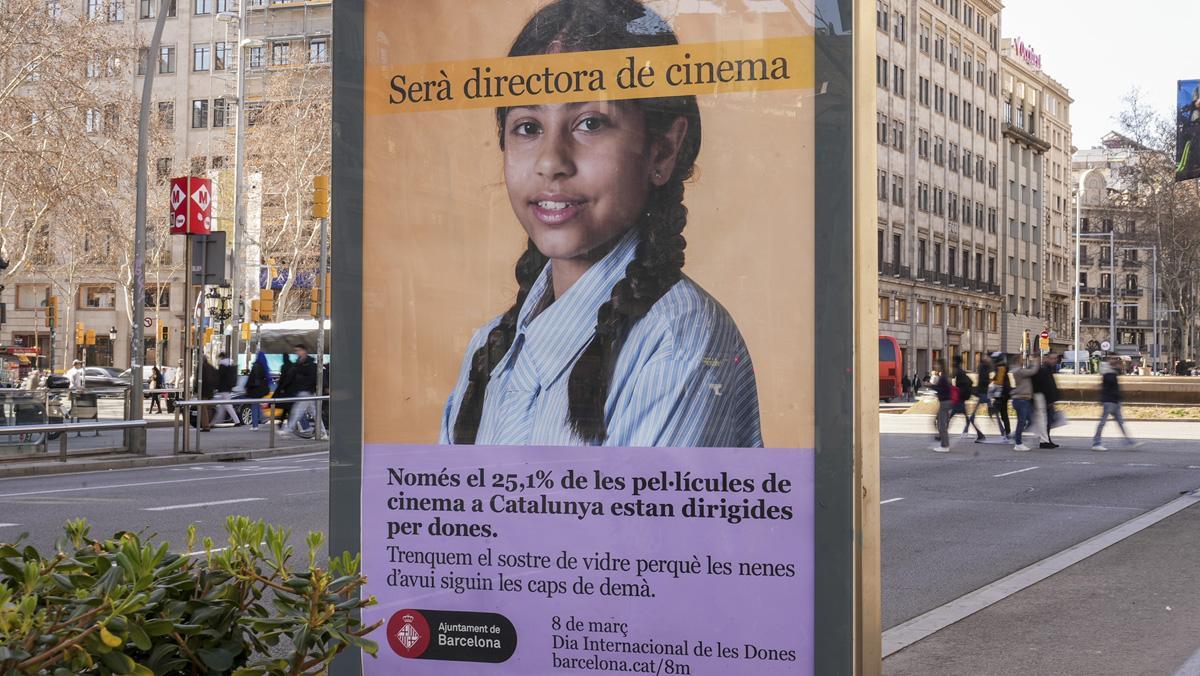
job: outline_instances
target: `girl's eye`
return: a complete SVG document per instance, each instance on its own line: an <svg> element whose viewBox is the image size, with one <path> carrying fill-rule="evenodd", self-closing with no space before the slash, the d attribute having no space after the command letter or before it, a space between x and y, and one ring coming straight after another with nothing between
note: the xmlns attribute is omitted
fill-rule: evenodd
<svg viewBox="0 0 1200 676"><path fill-rule="evenodd" d="M519 136L530 136L535 134L539 131L537 126L534 122L528 121L524 121L516 124L512 129L512 133Z"/></svg>
<svg viewBox="0 0 1200 676"><path fill-rule="evenodd" d="M577 127L583 131L592 132L598 131L607 125L607 121L601 117L591 116L580 121Z"/></svg>

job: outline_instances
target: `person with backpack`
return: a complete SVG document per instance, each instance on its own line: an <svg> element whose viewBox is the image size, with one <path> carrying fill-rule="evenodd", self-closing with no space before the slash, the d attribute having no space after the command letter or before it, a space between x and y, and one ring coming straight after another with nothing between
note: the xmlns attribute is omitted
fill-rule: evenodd
<svg viewBox="0 0 1200 676"><path fill-rule="evenodd" d="M998 426L1005 442L1011 441L1012 429L1009 413L1009 403L1012 397L1012 387L1008 365L1002 353L997 352L992 354L992 360L996 366L992 380L991 389L991 399Z"/></svg>
<svg viewBox="0 0 1200 676"><path fill-rule="evenodd" d="M979 361L977 370L976 379L971 389L977 398L967 417L962 434L964 438L969 434L970 428L974 427L976 434L975 443L982 443L987 439L976 423L977 410L982 406L986 412L991 411L991 406L989 394L992 375L992 362L990 356L984 355Z"/></svg>
<svg viewBox="0 0 1200 676"><path fill-rule="evenodd" d="M1033 413L1033 396L1034 392L1033 379L1037 374L1039 369L1035 367L1016 368L1012 373L1015 383L1011 391L1011 400L1017 416L1017 427L1012 439L1016 442L1013 451L1025 452L1031 449L1023 443L1023 433L1030 427Z"/></svg>

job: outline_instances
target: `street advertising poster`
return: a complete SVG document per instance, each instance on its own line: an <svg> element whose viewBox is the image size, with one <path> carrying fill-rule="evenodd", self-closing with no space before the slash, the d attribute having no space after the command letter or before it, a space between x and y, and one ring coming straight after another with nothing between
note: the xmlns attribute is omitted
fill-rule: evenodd
<svg viewBox="0 0 1200 676"><path fill-rule="evenodd" d="M833 300L851 307L850 283L819 283L818 175L848 188L850 163L818 166L818 35L849 17L833 3L835 17L822 18L811 3L771 0L493 0L362 1L361 145L334 162L361 162L361 236L335 256L361 255L361 358L361 379L350 396L361 415L361 437L334 436L334 457L351 457L338 438L362 448L356 494L335 483L332 498L357 497L359 543L373 605L363 612L381 649L354 666L363 673L455 676L606 673L806 675L816 673L817 380L849 352L832 346L822 363L818 309ZM827 422L829 433L851 423L848 407ZM830 450L830 460L850 465L849 445ZM829 220L832 243L851 226ZM826 316L830 331L849 311ZM829 624L848 627L849 609Z"/></svg>
<svg viewBox="0 0 1200 676"><path fill-rule="evenodd" d="M1182 80L1178 82L1177 107L1177 126L1176 181L1200 178L1200 79Z"/></svg>

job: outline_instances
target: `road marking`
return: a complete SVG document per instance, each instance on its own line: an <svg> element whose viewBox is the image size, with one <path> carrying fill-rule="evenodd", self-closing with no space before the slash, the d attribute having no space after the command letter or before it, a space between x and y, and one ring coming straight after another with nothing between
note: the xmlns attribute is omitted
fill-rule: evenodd
<svg viewBox="0 0 1200 676"><path fill-rule="evenodd" d="M77 472L61 473L55 474L25 475L6 477L0 477L0 482L7 482L26 481L36 479L49 479L81 476L93 474L105 474L109 475L127 472L149 472L167 469L167 466L159 465L113 469L89 470ZM263 459L259 462L286 461L316 455L328 455L327 451L284 456L272 459ZM187 469L188 465L183 467L171 467L171 469ZM211 463L203 463L206 465Z"/></svg>
<svg viewBox="0 0 1200 676"><path fill-rule="evenodd" d="M212 506L243 503L257 501L262 501L266 499L261 497L252 497L248 498L232 499L225 500L204 502L146 508L141 511L151 511L153 512Z"/></svg>
<svg viewBox="0 0 1200 676"><path fill-rule="evenodd" d="M21 524L13 523L0 523L0 528L7 527L13 527L18 526Z"/></svg>
<svg viewBox="0 0 1200 676"><path fill-rule="evenodd" d="M1039 466L1033 466L1017 470L1008 472L994 475L993 474L994 478L999 478L1017 474L1038 469L1039 469Z"/></svg>
<svg viewBox="0 0 1200 676"><path fill-rule="evenodd" d="M1186 467L1189 469L1200 469L1200 466L1199 466L1194 465Z"/></svg>
<svg viewBox="0 0 1200 676"><path fill-rule="evenodd" d="M217 480L224 481L261 476L265 476L304 471L316 471L315 468L303 468L263 472L256 474L240 474L213 476L200 476L183 479L90 486L0 494L0 499L33 495L54 494L81 491L106 490L110 489L186 483Z"/></svg>
<svg viewBox="0 0 1200 676"><path fill-rule="evenodd" d="M1125 463L1126 466L1133 467L1159 467L1159 464L1145 463Z"/></svg>
<svg viewBox="0 0 1200 676"><path fill-rule="evenodd" d="M1200 490L1194 495L1188 495L1178 498L1163 506L1145 513L1092 538L1049 557L888 630L883 633L883 656L887 657L931 635L1019 592L1179 512L1200 502Z"/></svg>
<svg viewBox="0 0 1200 676"><path fill-rule="evenodd" d="M1068 461L1062 464L1073 465L1094 465L1094 462L1086 461Z"/></svg>
<svg viewBox="0 0 1200 676"><path fill-rule="evenodd" d="M1194 676L1200 673L1200 649L1198 649L1184 664L1180 666L1178 670L1174 672L1174 676Z"/></svg>
<svg viewBox="0 0 1200 676"><path fill-rule="evenodd" d="M909 459L913 457L909 455L908 455L904 456L889 456L890 459Z"/></svg>
<svg viewBox="0 0 1200 676"><path fill-rule="evenodd" d="M897 497L899 498L894 498L886 500L881 501L881 505L887 504L900 501L906 499L902 497Z"/></svg>

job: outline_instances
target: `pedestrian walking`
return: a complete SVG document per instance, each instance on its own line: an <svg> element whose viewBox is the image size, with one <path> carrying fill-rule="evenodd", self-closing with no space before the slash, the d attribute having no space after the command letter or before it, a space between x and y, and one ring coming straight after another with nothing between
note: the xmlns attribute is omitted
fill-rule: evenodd
<svg viewBox="0 0 1200 676"><path fill-rule="evenodd" d="M955 404L952 409L950 418L960 414L966 417L967 413L967 403L970 398L973 387L970 377L963 368L961 355L955 355L952 359L953 382L954 388L953 400Z"/></svg>
<svg viewBox="0 0 1200 676"><path fill-rule="evenodd" d="M1009 403L1011 399L1012 387L1008 366L1003 353L995 352L992 357L995 368L991 386L993 410L997 418L997 422L1005 442L1011 441L1012 429L1009 413Z"/></svg>
<svg viewBox="0 0 1200 676"><path fill-rule="evenodd" d="M72 368L67 371L65 375L68 381L70 389L75 390L82 390L86 388L85 371L82 361L78 360L74 360L72 364Z"/></svg>
<svg viewBox="0 0 1200 676"><path fill-rule="evenodd" d="M163 374L156 365L151 370L150 383L151 390L159 390L164 389L165 380ZM152 391L150 394L150 401L148 409L148 413L155 413L157 407L157 413L162 413L161 393Z"/></svg>
<svg viewBox="0 0 1200 676"><path fill-rule="evenodd" d="M1017 416L1017 427L1012 439L1016 442L1013 450L1024 452L1032 449L1023 443L1023 434L1031 425L1033 406L1033 378L1037 375L1039 368L1030 366L1012 370L1014 385L1011 391L1011 401Z"/></svg>
<svg viewBox="0 0 1200 676"><path fill-rule="evenodd" d="M976 434L975 443L984 443L986 439L976 422L976 417L979 410L982 406L987 414L991 409L991 403L989 395L992 376L992 362L990 356L985 355L980 358L973 389L976 399L975 403L970 408L963 431L964 437L969 434L970 428L974 427Z"/></svg>
<svg viewBox="0 0 1200 676"><path fill-rule="evenodd" d="M1111 357L1110 361L1101 365L1101 393L1102 413L1094 435L1091 450L1096 451L1104 451L1108 449L1102 445L1102 432L1109 417L1113 417L1128 446L1135 447L1140 444L1129 435L1124 420L1122 406L1122 398L1118 378L1118 370L1120 366L1120 359Z"/></svg>
<svg viewBox="0 0 1200 676"><path fill-rule="evenodd" d="M289 371L290 380L289 387L295 391L294 397L311 397L316 390L317 380L317 364L309 355L304 345L297 345L292 349L297 359ZM320 421L316 416L316 409L312 401L295 402L291 407L287 424L286 431L294 433L299 430L306 415L312 415L315 425L320 426Z"/></svg>
<svg viewBox="0 0 1200 676"><path fill-rule="evenodd" d="M1038 427L1040 442L1039 447L1043 449L1054 449L1060 446L1052 441L1051 432L1057 420L1055 405L1059 400L1060 396L1055 377L1057 361L1057 356L1052 353L1048 353L1043 356L1041 365L1033 379L1034 409L1035 420Z"/></svg>
<svg viewBox="0 0 1200 676"><path fill-rule="evenodd" d="M246 388L246 397L252 399L265 398L270 392L269 370L265 354L260 349L256 354L247 379ZM262 404L251 404L251 430L258 430L262 422Z"/></svg>
<svg viewBox="0 0 1200 676"><path fill-rule="evenodd" d="M902 379L902 392L901 390L902 401L908 401L909 399L912 381L908 375L904 375Z"/></svg>
<svg viewBox="0 0 1200 676"><path fill-rule="evenodd" d="M199 384L201 400L210 400L214 398L219 376L218 370L212 365L207 356L202 354L197 365L198 376L196 380ZM211 431L212 406L202 404L199 408L199 422L201 431Z"/></svg>
<svg viewBox="0 0 1200 676"><path fill-rule="evenodd" d="M932 380L938 403L938 408L935 420L939 444L932 446L931 450L942 453L950 452L949 433L949 422L954 405L955 390L950 374L946 372L945 362L939 358L935 365Z"/></svg>
<svg viewBox="0 0 1200 676"><path fill-rule="evenodd" d="M219 355L217 384L214 399L227 400L232 399L237 382L237 370L227 353L221 351ZM213 425L224 422L227 418L236 424L240 424L237 413L233 406L229 404L222 404L217 406L217 411L212 423Z"/></svg>

